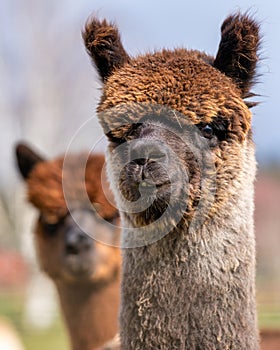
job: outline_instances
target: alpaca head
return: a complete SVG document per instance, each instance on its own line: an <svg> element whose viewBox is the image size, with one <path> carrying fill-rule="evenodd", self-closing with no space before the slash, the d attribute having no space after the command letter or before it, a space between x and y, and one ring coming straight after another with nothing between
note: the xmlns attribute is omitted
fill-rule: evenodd
<svg viewBox="0 0 280 350"><path fill-rule="evenodd" d="M54 159L49 161L44 159L24 144L19 144L16 149L16 153L19 169L26 183L29 202L38 210L39 214L35 230L35 237L36 251L41 268L54 280L72 283L96 283L109 281L119 273L120 259L119 250L114 247L117 243L119 230L115 228L118 221L118 213L113 204L113 199L105 178L101 183L102 170L104 163L104 156L96 154L88 157L84 154L74 155ZM98 242L105 241L107 245ZM68 158L66 165L63 163Z"/></svg>
<svg viewBox="0 0 280 350"><path fill-rule="evenodd" d="M105 21L101 22L94 18L87 22L83 35L86 48L96 66L104 85L102 98L98 108L99 120L109 141L108 161L118 205L126 222L135 228L150 227L155 223L154 229L160 232L159 227L169 230L178 224L183 217L184 224L190 224L194 217L206 220L225 207L228 199L241 194L244 178L248 177L250 182L254 176L254 149L251 134L251 113L249 109L255 104L245 99L252 97L251 87L254 83L260 38L258 24L247 15L238 14L227 17L221 28L221 39L216 58L194 50L176 49L172 51L166 50L133 58L129 57L123 48L117 28Z"/></svg>

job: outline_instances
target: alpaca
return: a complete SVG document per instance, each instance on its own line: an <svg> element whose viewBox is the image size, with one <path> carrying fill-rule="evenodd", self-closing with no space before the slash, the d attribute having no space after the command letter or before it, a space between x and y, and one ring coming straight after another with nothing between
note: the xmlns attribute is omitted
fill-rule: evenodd
<svg viewBox="0 0 280 350"><path fill-rule="evenodd" d="M118 324L120 257L119 249L115 247L118 239L118 230L116 225L113 230L105 220L118 224L118 213L113 204L112 195L108 189L108 183L104 180L102 190L101 177L101 172L104 165L104 156L100 154L92 154L87 158L85 154L72 155L68 156L67 167L63 166L64 157L59 157L53 160L46 160L25 145L20 143L16 149L17 162L21 173L26 182L29 202L33 204L40 214L36 223L35 234L35 243L38 260L40 267L53 281L57 290L62 311L70 337L72 350L91 350L98 349L116 336L118 329ZM80 226L84 227L95 237L103 238L111 246L95 241L85 233ZM110 346L103 349L116 349L112 341ZM87 205L90 200L96 212ZM68 196L67 206L64 194ZM65 184L62 188L62 176ZM82 191L84 185L87 191ZM78 219L77 224L74 219ZM67 186L69 190L67 195Z"/></svg>
<svg viewBox="0 0 280 350"><path fill-rule="evenodd" d="M86 49L96 67L103 82L103 93L97 110L99 121L109 141L107 156L110 179L123 224L121 241L122 247L122 267L120 325L121 349L126 350L159 349L163 350L190 349L213 350L238 349L257 350L259 346L255 300L255 241L253 229L253 185L256 168L251 126L251 113L249 108L254 106L251 89L255 78L260 43L259 24L247 14L236 13L226 18L221 28L221 39L216 58L195 50L177 49L154 52L132 58L125 52L116 26L93 17L88 20L82 33Z"/></svg>

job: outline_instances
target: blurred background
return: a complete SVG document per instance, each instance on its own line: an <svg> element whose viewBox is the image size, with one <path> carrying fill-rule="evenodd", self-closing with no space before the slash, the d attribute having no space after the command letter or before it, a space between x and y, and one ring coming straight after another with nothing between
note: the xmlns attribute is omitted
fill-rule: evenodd
<svg viewBox="0 0 280 350"><path fill-rule="evenodd" d="M255 86L255 92L259 94L260 105L254 108L254 131L259 169L256 185L256 230L258 255L257 286L259 320L261 328L280 329L280 135L280 119L276 110L279 98L280 60L279 34L280 30L280 5L272 0L213 1L207 2L198 0L190 4L182 0L175 0L168 2L144 0L85 0L81 1L71 0L1 0L0 5L0 164L0 316L5 318L17 331L26 350L67 349L68 345L62 322L59 316L55 292L51 283L37 269L31 233L35 212L25 201L24 185L16 171L14 155L14 144L21 139L27 141L48 157L53 157L66 151L71 143L71 150L90 149L103 135L95 118L95 107L100 95L101 84L84 50L80 33L86 19L92 12L116 22L120 30L125 48L132 55L164 47L171 48L181 46L205 51L211 55L216 53L220 38L220 26L225 17L234 10L249 11L260 21L263 35L262 56L259 69L261 83ZM90 128L82 127L91 118Z"/></svg>

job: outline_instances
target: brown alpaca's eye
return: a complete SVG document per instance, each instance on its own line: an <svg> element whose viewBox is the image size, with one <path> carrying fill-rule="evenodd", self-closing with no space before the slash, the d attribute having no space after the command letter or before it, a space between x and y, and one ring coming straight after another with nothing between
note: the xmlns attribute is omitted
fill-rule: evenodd
<svg viewBox="0 0 280 350"><path fill-rule="evenodd" d="M203 137L210 139L211 138L214 136L214 131L212 127L213 126L211 126L208 124L204 126L201 130Z"/></svg>
<svg viewBox="0 0 280 350"><path fill-rule="evenodd" d="M49 233L53 233L58 229L59 225L58 223L53 224L45 223L44 225L44 229Z"/></svg>
<svg viewBox="0 0 280 350"><path fill-rule="evenodd" d="M61 224L63 220L64 219L59 220L55 222L49 222L42 214L39 219L39 220L42 225L45 232L51 234L55 233Z"/></svg>

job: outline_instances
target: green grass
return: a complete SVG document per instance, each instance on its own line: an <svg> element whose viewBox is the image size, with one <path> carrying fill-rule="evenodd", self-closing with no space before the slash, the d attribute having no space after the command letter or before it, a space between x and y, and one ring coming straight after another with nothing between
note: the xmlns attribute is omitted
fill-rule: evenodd
<svg viewBox="0 0 280 350"><path fill-rule="evenodd" d="M258 314L259 324L260 328L275 329L280 329L280 305L270 304L269 305L265 304L260 304L258 308Z"/></svg>
<svg viewBox="0 0 280 350"><path fill-rule="evenodd" d="M260 328L275 329L280 329L280 303L279 288L280 284L278 280L274 277L263 276L259 275L257 281L258 290L257 297L258 314L259 324Z"/></svg>
<svg viewBox="0 0 280 350"><path fill-rule="evenodd" d="M65 331L59 318L52 326L52 327L44 331L37 331L30 329L24 329L21 334L22 339L25 346L26 350L69 350L68 340L66 339Z"/></svg>
<svg viewBox="0 0 280 350"><path fill-rule="evenodd" d="M10 293L1 293L0 296L0 313L1 317L5 316L4 317L10 320L17 329L21 328L22 321L23 305L24 301L22 293L18 294L12 293L8 292Z"/></svg>
<svg viewBox="0 0 280 350"><path fill-rule="evenodd" d="M57 318L50 328L43 330L39 330L28 326L23 323L23 315L24 297L24 293L10 293L4 292L6 293L0 293L0 315L10 320L17 330L20 337L24 345L26 350L69 350L69 345L66 333L64 328L63 323L60 317Z"/></svg>

